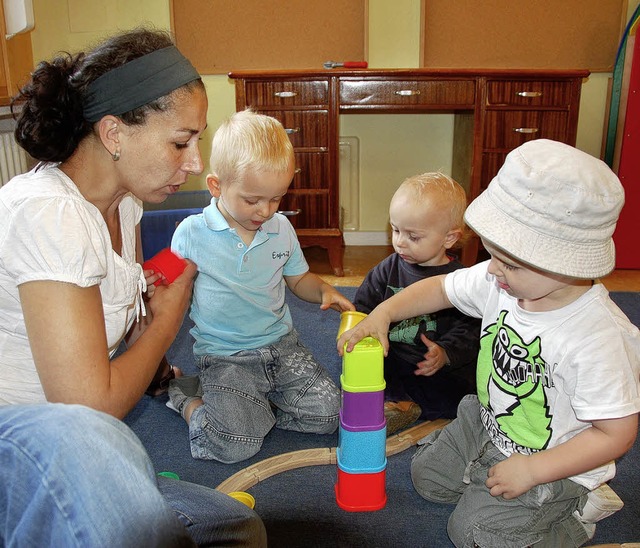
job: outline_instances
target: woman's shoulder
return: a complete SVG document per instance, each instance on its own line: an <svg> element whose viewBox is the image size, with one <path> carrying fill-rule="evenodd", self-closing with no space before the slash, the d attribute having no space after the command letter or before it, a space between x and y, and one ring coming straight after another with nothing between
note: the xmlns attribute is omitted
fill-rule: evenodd
<svg viewBox="0 0 640 548"><path fill-rule="evenodd" d="M9 208L14 208L27 201L35 200L40 201L45 201L53 198L75 200L84 200L77 188L69 178L54 164L35 166L31 171L14 177L0 189L0 198Z"/></svg>
<svg viewBox="0 0 640 548"><path fill-rule="evenodd" d="M85 234L90 238L103 237L101 228L104 222L98 209L84 198L73 182L60 170L54 165L48 165L15 177L0 189L0 225L4 230L4 235L16 234L24 230L30 231L35 230L48 233L53 238L62 238L66 233Z"/></svg>

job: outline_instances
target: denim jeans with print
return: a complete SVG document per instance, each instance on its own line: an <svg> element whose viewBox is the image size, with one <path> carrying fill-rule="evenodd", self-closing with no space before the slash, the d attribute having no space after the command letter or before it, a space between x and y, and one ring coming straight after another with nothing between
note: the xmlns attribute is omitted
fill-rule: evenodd
<svg viewBox="0 0 640 548"><path fill-rule="evenodd" d="M259 451L267 434L273 427L306 433L331 434L337 429L339 419L340 391L325 369L315 361L311 353L299 339L297 332L293 330L273 344L258 349L241 351L230 356L205 355L197 357L204 404L193 411L189 425L191 451L193 458L215 460L226 463L234 463L251 457Z"/></svg>

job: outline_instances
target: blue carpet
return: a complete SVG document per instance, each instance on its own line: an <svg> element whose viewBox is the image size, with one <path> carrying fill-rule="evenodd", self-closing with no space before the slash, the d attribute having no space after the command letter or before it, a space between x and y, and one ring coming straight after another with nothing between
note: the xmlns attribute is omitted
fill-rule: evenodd
<svg viewBox="0 0 640 548"><path fill-rule="evenodd" d="M411 546L438 547L451 546L446 533L446 522L453 507L427 502L413 491L409 475L410 460L414 450L409 449L387 459L387 503L384 509L374 512L353 513L341 510L335 502L334 485L336 478L335 466L313 466L285 472L262 481L248 490L256 499L256 510L265 522L270 546L304 547L326 547L333 546L379 548ZM187 424L177 414L166 407L166 396L153 399L145 396L125 420L136 432L146 447L158 471L172 471L185 480L214 487L238 471L271 456L312 447L336 447L338 434L319 436L273 430L267 437L261 451L252 459L232 465L192 459L189 449ZM626 504L622 510L599 523L592 544L640 542L640 501L637 494L640 490L640 440L633 449L618 461L618 475L609 483ZM335 349L335 341L340 315L334 311L320 311L318 305L304 302L289 294L287 298L296 328L305 343L338 383L342 363ZM188 317L168 354L171 362L181 367L187 375L197 372L192 355L192 340L188 330L192 325ZM640 293L618 292L611 296L635 324L640 326ZM355 288L338 288L350 299L355 295Z"/></svg>

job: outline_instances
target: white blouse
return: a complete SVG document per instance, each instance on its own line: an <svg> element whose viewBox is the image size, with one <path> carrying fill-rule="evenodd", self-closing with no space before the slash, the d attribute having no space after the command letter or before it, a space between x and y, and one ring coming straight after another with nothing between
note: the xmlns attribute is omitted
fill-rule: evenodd
<svg viewBox="0 0 640 548"><path fill-rule="evenodd" d="M17 287L29 281L44 280L72 283L84 288L99 284L102 298L109 355L113 354L143 307L141 295L146 286L141 266L136 261L136 227L143 213L140 202L131 195L125 196L119 207L122 238L122 256L113 251L107 225L98 209L84 198L75 185L56 165L50 164L14 178L0 189L0 404L33 403L46 401L32 356Z"/></svg>

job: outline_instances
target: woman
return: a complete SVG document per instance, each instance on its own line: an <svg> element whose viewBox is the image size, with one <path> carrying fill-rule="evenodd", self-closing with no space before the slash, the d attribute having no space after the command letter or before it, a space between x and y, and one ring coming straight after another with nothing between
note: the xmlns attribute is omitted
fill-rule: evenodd
<svg viewBox="0 0 640 548"><path fill-rule="evenodd" d="M16 141L41 164L28 173L16 177L0 190L0 404L52 402L82 404L122 419L132 409L152 382L169 373L163 357L179 329L190 298L196 267L192 262L174 283L143 293L159 276L150 271L143 273L140 263L139 222L142 214L141 201L159 203L178 190L190 173L199 173L204 169L197 142L206 126L207 96L199 74L175 47L167 33L139 29L110 38L88 54L67 55L39 64L17 99L23 102L16 129ZM227 497L211 491L212 506L224 507L222 519L213 507L208 515L262 538L265 530L256 515L244 513L242 507L228 505ZM169 480L173 508L189 498L188 485ZM128 350L109 360L124 338ZM207 515L196 518L206 525Z"/></svg>

